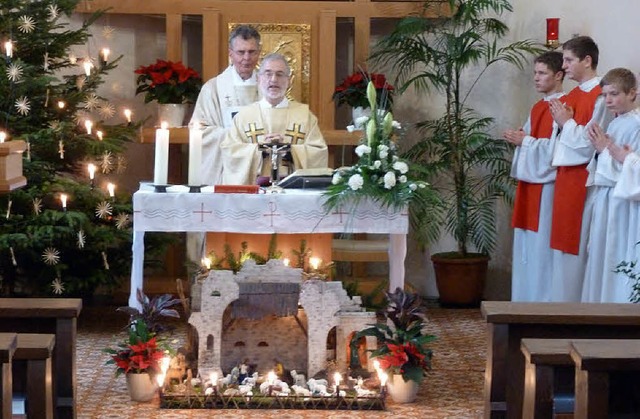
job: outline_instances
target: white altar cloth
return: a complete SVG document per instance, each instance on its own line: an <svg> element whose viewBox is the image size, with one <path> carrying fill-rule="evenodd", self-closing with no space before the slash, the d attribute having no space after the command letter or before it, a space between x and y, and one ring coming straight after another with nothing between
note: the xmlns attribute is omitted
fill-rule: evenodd
<svg viewBox="0 0 640 419"><path fill-rule="evenodd" d="M390 290L404 286L404 261L406 254L406 236L408 229L408 215L406 211L398 212L382 208L370 202L361 203L356 209L337 209L327 213L323 206L324 198L320 191L289 190L280 194L213 194L211 188L204 188L202 193L188 193L186 187L177 186L168 189L168 193L156 193L143 186L133 197L133 254L129 303L130 307L139 307L136 297L136 290L143 287L144 235L146 231L165 232L199 232L203 231L268 234L277 233L375 233L390 234L389 258Z"/></svg>

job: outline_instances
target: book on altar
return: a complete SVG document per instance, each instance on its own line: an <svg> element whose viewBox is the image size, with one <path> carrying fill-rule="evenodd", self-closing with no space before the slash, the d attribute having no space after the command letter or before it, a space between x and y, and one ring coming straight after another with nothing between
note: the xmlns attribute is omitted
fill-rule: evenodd
<svg viewBox="0 0 640 419"><path fill-rule="evenodd" d="M279 187L293 189L322 189L328 187L331 183L333 173L333 169L329 168L310 168L308 169L298 169L288 176L281 180L278 184Z"/></svg>
<svg viewBox="0 0 640 419"><path fill-rule="evenodd" d="M259 191L259 185L214 185L214 193L236 193L257 194Z"/></svg>

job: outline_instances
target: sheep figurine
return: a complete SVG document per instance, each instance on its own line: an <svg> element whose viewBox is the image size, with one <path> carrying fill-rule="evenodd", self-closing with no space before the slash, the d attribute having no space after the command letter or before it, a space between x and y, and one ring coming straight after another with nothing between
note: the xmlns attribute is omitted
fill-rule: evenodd
<svg viewBox="0 0 640 419"><path fill-rule="evenodd" d="M293 384L301 387L306 388L306 378L304 374L298 374L296 370L292 370L290 373L292 378L293 378Z"/></svg>

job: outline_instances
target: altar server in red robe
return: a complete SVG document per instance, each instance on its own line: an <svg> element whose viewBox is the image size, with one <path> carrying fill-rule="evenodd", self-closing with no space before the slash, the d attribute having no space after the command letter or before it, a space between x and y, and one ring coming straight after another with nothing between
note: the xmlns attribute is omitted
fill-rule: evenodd
<svg viewBox="0 0 640 419"><path fill-rule="evenodd" d="M579 83L566 97L565 104L558 100L550 101L552 116L562 131L556 144L553 160L553 165L557 167L557 171L554 195L550 244L554 252L551 286L551 301L577 302L581 300L582 286L585 272L587 236L589 226L582 220L590 220L590 207L585 206L587 173L586 166L594 155L595 150L587 134L587 124L596 123L605 130L612 117L607 110L601 97L600 78L596 73L599 51L595 42L589 36L580 36L567 41L563 46L563 68L569 78Z"/></svg>
<svg viewBox="0 0 640 419"><path fill-rule="evenodd" d="M551 213L556 170L551 164L558 127L551 115L548 101L563 97L562 85L564 74L562 52L550 51L541 55L534 60L534 69L533 80L537 91L544 97L534 104L527 121L522 129L504 131L504 138L516 146L512 167L511 175L518 180L512 220L514 235L512 270L512 301L550 301L550 279L552 275L552 250L549 246L551 227Z"/></svg>

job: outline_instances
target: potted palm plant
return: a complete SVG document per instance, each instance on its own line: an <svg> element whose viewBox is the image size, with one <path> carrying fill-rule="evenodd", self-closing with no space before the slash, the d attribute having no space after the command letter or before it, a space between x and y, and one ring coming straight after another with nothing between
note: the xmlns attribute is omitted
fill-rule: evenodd
<svg viewBox="0 0 640 419"><path fill-rule="evenodd" d="M452 235L458 244L455 251L432 255L441 303L457 305L477 304L481 299L490 253L496 246L496 204L499 199L512 199L513 185L510 176L509 145L503 141L495 141L488 132L494 119L479 114L466 104L467 99L487 69L500 61L522 68L528 56L541 51L531 40L517 41L501 47L500 42L509 29L500 19L501 14L513 10L508 0L448 0L449 14L439 15L442 0L426 0L424 14L403 18L393 31L376 45L370 58L373 62L392 65L396 72L399 93L413 87L419 95L434 91L444 95L445 103L444 113L439 118L426 120L416 124L420 137L407 153L408 159L420 165L424 180L431 182L443 201L443 206L431 207L429 216L421 217L426 223L417 231L424 244L436 240L443 230ZM443 279L442 274L452 273L451 279ZM473 283L474 271L479 273Z"/></svg>

